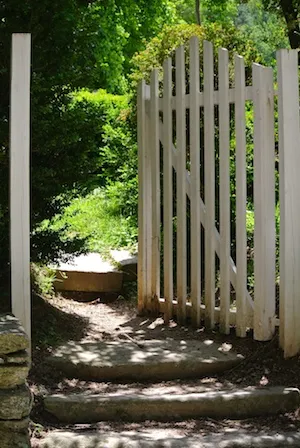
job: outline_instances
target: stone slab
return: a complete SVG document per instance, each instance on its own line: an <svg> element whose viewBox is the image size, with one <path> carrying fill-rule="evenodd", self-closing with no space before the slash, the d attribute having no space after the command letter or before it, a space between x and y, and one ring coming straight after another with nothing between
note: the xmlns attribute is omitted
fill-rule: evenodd
<svg viewBox="0 0 300 448"><path fill-rule="evenodd" d="M29 434L22 434L10 432L0 432L1 448L30 448L31 446L30 441Z"/></svg>
<svg viewBox="0 0 300 448"><path fill-rule="evenodd" d="M18 319L11 314L0 314L0 354L12 353L27 349L29 346L29 340L26 334L24 329L20 323Z"/></svg>
<svg viewBox="0 0 300 448"><path fill-rule="evenodd" d="M57 270L56 275L57 280L54 283L55 288L59 291L68 291L91 292L119 292L122 290L123 280L123 272L108 272L104 273L86 272L77 271Z"/></svg>
<svg viewBox="0 0 300 448"><path fill-rule="evenodd" d="M13 353L3 354L0 355L0 366L4 364L26 364L30 363L30 359L29 354L27 350L24 350Z"/></svg>
<svg viewBox="0 0 300 448"><path fill-rule="evenodd" d="M166 421L191 419L196 419L204 417L238 419L277 414L295 410L300 404L300 393L298 389L294 388L273 387L250 390L221 391L174 395L145 395L141 394L129 395L117 395L111 394L99 395L75 394L66 396L59 394L46 397L44 401L45 409L52 414L62 422L71 423L94 423L100 421L131 421L135 422L149 420Z"/></svg>
<svg viewBox="0 0 300 448"><path fill-rule="evenodd" d="M165 380L191 378L212 375L233 367L242 361L243 357L231 350L231 346L217 344L209 340L203 342L195 340L180 341L168 340L149 340L136 343L129 341L85 343L79 343L71 342L61 347L49 358L49 362L71 377L87 380L118 380L137 381L148 380L161 381Z"/></svg>
<svg viewBox="0 0 300 448"><path fill-rule="evenodd" d="M21 420L29 416L31 410L32 404L32 395L28 387L25 385L14 389L0 390L0 420Z"/></svg>
<svg viewBox="0 0 300 448"><path fill-rule="evenodd" d="M293 447L300 447L300 434L297 432L283 432L266 434L264 433L246 433L241 431L227 434L224 429L224 433L201 437L186 437L172 438L168 436L161 438L158 431L158 437L152 434L146 433L123 433L119 434L115 433L81 433L63 432L55 431L47 435L45 439L41 442L40 448L144 448L245 448L271 448L276 447L280 448Z"/></svg>
<svg viewBox="0 0 300 448"><path fill-rule="evenodd" d="M21 420L0 420L0 433L10 431L18 433L23 433L23 434L28 432L29 424L30 424L30 420L28 417Z"/></svg>
<svg viewBox="0 0 300 448"><path fill-rule="evenodd" d="M10 389L20 385L24 384L27 378L29 371L29 364L21 365L23 364L9 365L0 365L0 389Z"/></svg>

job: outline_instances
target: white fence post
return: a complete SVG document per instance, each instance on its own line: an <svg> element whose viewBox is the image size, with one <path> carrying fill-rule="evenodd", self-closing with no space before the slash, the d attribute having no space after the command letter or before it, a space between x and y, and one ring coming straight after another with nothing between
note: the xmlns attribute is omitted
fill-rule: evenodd
<svg viewBox="0 0 300 448"><path fill-rule="evenodd" d="M163 96L163 128L164 132L163 143L163 197L164 245L164 288L165 308L164 319L167 324L172 317L173 287L173 191L172 172L173 168L172 161L172 107L171 103L172 95L172 65L171 60L169 57L164 63Z"/></svg>
<svg viewBox="0 0 300 448"><path fill-rule="evenodd" d="M230 121L229 98L229 68L228 51L225 49L219 49L218 71L219 83L219 132L220 136L219 147L219 151L220 191L220 202L219 206L220 212L220 329L224 334L229 334L230 330L230 235L230 142Z"/></svg>
<svg viewBox="0 0 300 448"><path fill-rule="evenodd" d="M247 301L246 303L247 285L247 239L246 216L247 195L246 154L246 125L245 102L245 64L244 59L240 56L236 55L234 60L235 64L235 73L234 77L235 87L235 125L236 147L236 268L237 272L236 287L236 307L237 311L236 318L236 332L238 336L245 337L247 328L246 323Z"/></svg>
<svg viewBox="0 0 300 448"><path fill-rule="evenodd" d="M22 323L27 334L31 336L31 296L30 273L30 77L31 55L31 34L13 34L12 39L11 90L10 119L10 216L11 284L12 312Z"/></svg>
<svg viewBox="0 0 300 448"><path fill-rule="evenodd" d="M200 327L200 321L201 287L201 233L200 210L200 119L200 113L198 96L199 94L199 41L197 37L193 37L190 41L190 156L191 192L190 198L191 222L190 228L191 232L191 293L192 315L192 322L195 327Z"/></svg>
<svg viewBox="0 0 300 448"><path fill-rule="evenodd" d="M204 88L204 164L205 172L204 176L205 188L205 204L206 208L205 227L205 321L208 328L213 328L215 324L215 241L214 237L215 227L215 140L214 99L214 64L213 47L212 42L204 41L203 56Z"/></svg>
<svg viewBox="0 0 300 448"><path fill-rule="evenodd" d="M300 349L300 326L299 322L300 316L300 177L299 173L300 161L299 101L298 58L298 50L280 50L277 54L278 78L279 134L280 182L280 344L284 351L285 358L296 355Z"/></svg>
<svg viewBox="0 0 300 448"><path fill-rule="evenodd" d="M185 92L186 88L185 83L185 60L184 47L180 46L176 51L176 135L178 163L177 168L177 257L177 293L178 303L177 314L178 320L181 324L185 322L186 318L187 277L187 227L186 222L187 218L186 201L186 121Z"/></svg>
<svg viewBox="0 0 300 448"><path fill-rule="evenodd" d="M158 105L159 97L158 70L154 69L151 75L150 88L150 99L151 103L150 110L150 124L149 137L151 142L150 149L151 167L152 201L152 258L151 262L152 268L152 274L151 305L151 309L153 312L158 311L159 307L160 291L160 153L159 130L159 109Z"/></svg>
<svg viewBox="0 0 300 448"><path fill-rule="evenodd" d="M253 63L253 91L254 113L254 204L255 218L254 241L254 275L255 279L254 294L254 339L262 341L271 339L275 330L275 153L274 130L274 103L273 72L272 68L266 68Z"/></svg>
<svg viewBox="0 0 300 448"><path fill-rule="evenodd" d="M138 191L139 195L138 204L138 225L139 229L138 240L138 310L140 314L147 309L148 302L151 297L151 265L149 264L151 251L151 228L148 227L151 220L151 190L150 165L147 152L147 132L146 97L147 87L144 80L139 83L138 91L137 104L138 158L138 170L139 186Z"/></svg>
<svg viewBox="0 0 300 448"><path fill-rule="evenodd" d="M235 121L236 143L236 265L237 269L236 292L236 305L237 309L236 322L236 332L239 337L246 337L246 332L247 304L246 300L247 288L247 241L246 218L247 185L246 172L246 136L245 113L245 68L244 59L236 54L235 59Z"/></svg>

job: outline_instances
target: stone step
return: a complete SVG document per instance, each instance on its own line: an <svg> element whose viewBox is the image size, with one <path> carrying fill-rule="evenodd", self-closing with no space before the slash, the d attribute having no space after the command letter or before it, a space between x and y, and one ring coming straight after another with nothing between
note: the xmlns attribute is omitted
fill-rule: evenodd
<svg viewBox="0 0 300 448"><path fill-rule="evenodd" d="M217 344L209 340L203 342L195 340L180 341L172 340L150 340L137 342L125 341L111 342L79 343L71 342L59 348L49 357L48 362L72 378L78 378L83 380L104 381L141 381L145 380L160 381L175 379L197 378L205 376L210 376L222 372L235 366L243 360L242 356L232 351L230 345L224 344Z"/></svg>
<svg viewBox="0 0 300 448"><path fill-rule="evenodd" d="M279 414L297 409L300 404L300 391L296 388L274 387L270 388L245 389L230 391L221 391L174 395L145 395L141 394L131 395L97 394L93 395L81 394L64 395L60 394L48 396L44 400L45 410L55 416L60 422L71 423L94 423L100 421L143 421L147 420L166 421L192 419L196 419L204 417L234 419L238 419Z"/></svg>
<svg viewBox="0 0 300 448"><path fill-rule="evenodd" d="M300 436L299 432L281 432L267 434L265 433L249 433L240 431L226 434L216 434L200 437L185 437L173 438L169 436L161 437L159 430L155 434L109 433L65 432L55 431L46 436L46 438L38 445L42 448L129 448L227 448L249 448L300 447Z"/></svg>
<svg viewBox="0 0 300 448"><path fill-rule="evenodd" d="M55 289L58 291L68 291L91 292L121 292L123 283L123 273L118 271L101 273L95 272L86 272L70 270L56 270L56 279L54 283Z"/></svg>

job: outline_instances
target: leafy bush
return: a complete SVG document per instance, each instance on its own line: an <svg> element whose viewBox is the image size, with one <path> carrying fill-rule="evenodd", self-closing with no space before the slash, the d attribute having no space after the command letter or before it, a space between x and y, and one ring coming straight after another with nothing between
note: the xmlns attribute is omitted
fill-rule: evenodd
<svg viewBox="0 0 300 448"><path fill-rule="evenodd" d="M90 251L103 253L107 253L109 249L124 247L131 248L136 244L137 234L136 226L132 224L130 220L126 218L122 212L122 206L118 201L116 193L111 197L109 190L97 189L85 196L74 199L61 216L58 216L50 222L44 222L45 226L61 233L65 239L70 240L77 237L83 238L86 242L86 248Z"/></svg>
<svg viewBox="0 0 300 448"><path fill-rule="evenodd" d="M55 270L32 262L31 267L31 283L33 288L35 292L44 296L51 296L54 292L54 283L56 276Z"/></svg>
<svg viewBox="0 0 300 448"><path fill-rule="evenodd" d="M129 124L128 111L128 96L112 95L103 90L92 92L82 89L73 95L66 113L71 115L78 126L74 129L74 133L80 137L82 145L88 146L90 151L86 153L86 159L92 154L91 160L86 160L90 167L89 173L85 173L85 178L82 184L81 195L76 194L78 187L65 196L61 195L56 198L60 203L64 202L65 211L61 214L52 212L34 231L34 239L38 241L37 248L40 252L39 260L62 258L63 252L78 253L78 251L93 250L100 251L106 247L117 247L131 245L137 236L136 228L137 204L137 174L136 170L137 156L137 149L133 131ZM55 245L56 249L55 254L51 250L51 256L46 257L45 252L40 250L45 246L54 249L51 244L56 238L60 238ZM90 190L95 190L92 194L88 194ZM79 134L78 129L83 129Z"/></svg>
<svg viewBox="0 0 300 448"><path fill-rule="evenodd" d="M202 47L201 42L206 39L214 44L215 55L220 47L229 49L231 59L234 53L240 54L244 57L247 68L251 66L252 62L262 62L262 58L257 51L254 44L249 40L245 34L234 27L230 25L223 25L214 23L201 26L181 24L174 26L165 26L160 34L148 43L145 50L134 56L133 61L133 65L134 69L131 77L134 88L140 79L145 79L149 82L151 72L154 68L158 68L162 78L162 68L163 62L166 58L174 56L175 51L180 45L184 45L188 53L188 44L191 37L196 36L200 39L200 59L202 56ZM250 74L248 69L248 75Z"/></svg>

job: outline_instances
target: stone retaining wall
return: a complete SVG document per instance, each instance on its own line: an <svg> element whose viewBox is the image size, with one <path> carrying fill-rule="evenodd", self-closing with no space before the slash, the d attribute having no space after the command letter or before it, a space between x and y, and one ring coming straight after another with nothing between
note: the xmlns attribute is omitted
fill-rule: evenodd
<svg viewBox="0 0 300 448"><path fill-rule="evenodd" d="M32 405L32 396L26 382L30 366L30 360L28 352L29 343L29 339L19 321L11 314L0 315L0 444L1 448L26 448L30 447L28 428L29 424L29 417Z"/></svg>

